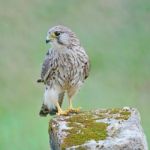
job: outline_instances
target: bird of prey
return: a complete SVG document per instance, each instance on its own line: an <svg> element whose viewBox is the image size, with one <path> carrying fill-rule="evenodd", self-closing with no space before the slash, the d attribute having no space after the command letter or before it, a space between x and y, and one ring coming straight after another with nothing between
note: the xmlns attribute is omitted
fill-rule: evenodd
<svg viewBox="0 0 150 150"><path fill-rule="evenodd" d="M68 113L69 112L77 112L79 111L78 107L77 109L73 108L72 103L72 98L79 89L84 82L84 80L88 77L89 73L89 58L84 49L80 44L79 40L76 36L74 32L73 32L67 27L61 25L57 25L49 29L47 33L46 39L46 43L50 43L51 47L46 54L45 59L42 66L41 74L41 78L36 81L39 82L43 82L45 85L44 101L39 114L42 116L46 116L48 114L53 115L55 114L60 115L64 115ZM63 111L61 107L65 93L66 93L68 98L69 106L68 110L64 111Z"/></svg>

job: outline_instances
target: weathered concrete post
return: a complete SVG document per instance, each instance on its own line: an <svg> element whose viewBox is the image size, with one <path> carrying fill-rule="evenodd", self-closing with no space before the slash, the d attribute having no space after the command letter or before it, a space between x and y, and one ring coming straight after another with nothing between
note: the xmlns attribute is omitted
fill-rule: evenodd
<svg viewBox="0 0 150 150"><path fill-rule="evenodd" d="M51 120L49 124L49 128L50 144L52 150L108 150L148 150L147 142L142 128L140 122L140 117L138 111L135 109L126 107L121 109L118 108L114 109L103 109L92 111L86 112L82 112L78 114L72 114L68 116L62 116L56 117Z"/></svg>

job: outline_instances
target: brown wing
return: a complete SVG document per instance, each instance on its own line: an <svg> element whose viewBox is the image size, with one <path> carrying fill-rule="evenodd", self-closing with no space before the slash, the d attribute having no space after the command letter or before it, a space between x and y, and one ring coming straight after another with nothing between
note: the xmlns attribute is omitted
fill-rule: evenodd
<svg viewBox="0 0 150 150"><path fill-rule="evenodd" d="M54 69L56 66L55 59L54 61L53 54L48 52L47 53L45 59L42 66L41 74L41 78L44 82L49 78L47 77L51 77L49 76L53 73Z"/></svg>
<svg viewBox="0 0 150 150"><path fill-rule="evenodd" d="M89 75L90 69L90 62L88 58L88 61L84 63L84 79L87 79Z"/></svg>

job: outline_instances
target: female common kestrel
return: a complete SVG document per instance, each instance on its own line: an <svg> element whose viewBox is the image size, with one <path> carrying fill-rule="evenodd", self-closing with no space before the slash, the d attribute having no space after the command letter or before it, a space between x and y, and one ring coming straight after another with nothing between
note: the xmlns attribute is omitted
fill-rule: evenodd
<svg viewBox="0 0 150 150"><path fill-rule="evenodd" d="M51 47L48 51L42 66L41 77L42 78L37 81L40 82L44 82L45 86L45 91L43 104L39 113L41 116L45 116L49 113L51 115L56 114L60 115L64 115L68 113L69 112L77 112L78 110L79 109L74 109L72 105L72 98L74 95L79 89L84 82L84 80L88 77L89 73L89 59L84 49L80 44L79 40L76 36L74 32L73 32L68 28L64 26L60 25L57 26L55 26L48 30L47 36L46 39L46 43L50 43ZM69 109L66 111L62 111L61 107L65 92L67 93L69 104Z"/></svg>

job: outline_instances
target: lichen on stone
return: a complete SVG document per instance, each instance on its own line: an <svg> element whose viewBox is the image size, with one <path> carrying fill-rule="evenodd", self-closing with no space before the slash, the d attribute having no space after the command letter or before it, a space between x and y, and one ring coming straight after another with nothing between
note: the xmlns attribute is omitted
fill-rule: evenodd
<svg viewBox="0 0 150 150"><path fill-rule="evenodd" d="M105 119L105 118L109 119L124 120L128 120L131 115L131 112L128 110L121 108L114 108L112 109L102 110L96 114L98 117L97 119Z"/></svg>
<svg viewBox="0 0 150 150"><path fill-rule="evenodd" d="M73 115L67 119L66 120L67 124L68 122L68 127L70 127L70 129L65 131L67 132L67 136L64 138L62 146L62 149L66 149L65 148L77 145L81 145L88 141L92 139L96 141L102 140L106 139L107 135L107 128L108 124L103 122L96 122L94 117L93 116L89 114L84 112L84 113L79 114L75 115Z"/></svg>
<svg viewBox="0 0 150 150"><path fill-rule="evenodd" d="M93 149L122 149L126 147L126 149L133 149L133 147L136 149L148 150L146 139L143 133L142 128L140 125L140 119L138 111L133 108L125 107L123 108L103 109L99 109L91 111L85 112L81 112L77 114L70 114L67 116L58 116L54 117L50 123L49 129L50 137L50 141L52 149L74 149L78 150Z"/></svg>
<svg viewBox="0 0 150 150"><path fill-rule="evenodd" d="M108 134L107 133L107 126L110 124L100 121L95 121L98 120L104 119L106 118L120 120L128 120L131 114L131 112L127 110L120 108L114 108L116 109L111 109L103 110L99 112L94 115L88 112L84 112L79 114L75 114L71 116L67 119L64 121L66 121L69 128L70 129L65 130L67 134L67 135L64 139L62 145L62 149L64 149L67 147L69 147L77 145L81 145L88 141L92 139L93 140L97 141L101 140L105 140Z"/></svg>

